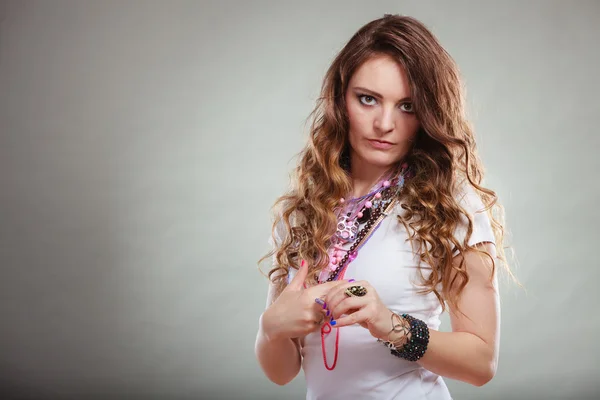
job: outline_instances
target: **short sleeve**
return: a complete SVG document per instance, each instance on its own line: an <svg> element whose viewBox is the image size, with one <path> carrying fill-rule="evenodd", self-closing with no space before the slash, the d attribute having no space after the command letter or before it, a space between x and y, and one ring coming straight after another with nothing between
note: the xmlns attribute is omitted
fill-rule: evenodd
<svg viewBox="0 0 600 400"><path fill-rule="evenodd" d="M461 185L456 198L459 204L469 215L473 222L473 230L468 242L470 246L480 243L487 242L492 242L495 246L495 238L489 216L481 199L474 188L469 183ZM467 233L468 221L465 215L461 214L461 220L455 231L455 238L462 244Z"/></svg>
<svg viewBox="0 0 600 400"><path fill-rule="evenodd" d="M272 250L276 250L283 242L285 235L285 225L283 220L279 220L279 222L276 226L272 236L271 234L268 239L268 243ZM287 282L289 283L295 274L296 270L291 269L288 272ZM272 259L272 265L276 265L277 261L276 260L276 254L273 254Z"/></svg>
<svg viewBox="0 0 600 400"><path fill-rule="evenodd" d="M273 250L277 249L281 245L283 241L284 224L281 219L276 226L272 234L269 235L268 240L269 247ZM275 254L272 258L272 263L275 264Z"/></svg>

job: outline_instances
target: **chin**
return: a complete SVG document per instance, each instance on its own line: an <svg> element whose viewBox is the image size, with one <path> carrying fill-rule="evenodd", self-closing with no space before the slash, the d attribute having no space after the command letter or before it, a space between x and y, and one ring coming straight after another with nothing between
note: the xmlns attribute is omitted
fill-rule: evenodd
<svg viewBox="0 0 600 400"><path fill-rule="evenodd" d="M374 160L372 161L367 161L368 164L379 168L389 168L393 166L396 162L395 161L383 160Z"/></svg>
<svg viewBox="0 0 600 400"><path fill-rule="evenodd" d="M361 157L367 164L381 168L386 168L390 167L399 162L403 158L400 156L395 156L390 154L386 154L381 152L370 152Z"/></svg>

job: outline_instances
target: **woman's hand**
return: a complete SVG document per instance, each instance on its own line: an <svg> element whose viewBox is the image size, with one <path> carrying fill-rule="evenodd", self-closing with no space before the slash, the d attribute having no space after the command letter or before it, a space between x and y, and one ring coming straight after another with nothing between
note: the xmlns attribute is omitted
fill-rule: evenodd
<svg viewBox="0 0 600 400"><path fill-rule="evenodd" d="M332 288L325 298L333 319L332 326L338 328L358 323L363 327L369 330L372 336L379 339L387 340L388 335L392 329L392 325L391 321L392 313L381 300L373 287L367 281L357 281L349 283L345 283L334 288ZM365 296L348 296L345 292L350 286L363 286L366 290Z"/></svg>
<svg viewBox="0 0 600 400"><path fill-rule="evenodd" d="M328 282L305 289L303 285L308 273L308 266L303 261L296 275L279 296L264 312L261 321L265 333L269 340L287 338L298 338L317 330L321 327L330 312L315 301L316 298L324 298L325 294L339 286L346 284L347 280Z"/></svg>

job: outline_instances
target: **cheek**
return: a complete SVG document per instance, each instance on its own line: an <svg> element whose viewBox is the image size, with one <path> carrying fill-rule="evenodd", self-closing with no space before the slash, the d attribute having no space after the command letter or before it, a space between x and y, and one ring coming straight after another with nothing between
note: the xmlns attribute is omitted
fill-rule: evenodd
<svg viewBox="0 0 600 400"><path fill-rule="evenodd" d="M368 113L361 109L355 106L349 106L348 109L348 114L350 134L357 136L363 132L367 131L369 127L372 122Z"/></svg>
<svg viewBox="0 0 600 400"><path fill-rule="evenodd" d="M408 119L407 119L402 122L403 128L401 132L404 139L409 140L411 140L415 138L419 129L420 125L420 124L416 118L417 117L412 117Z"/></svg>

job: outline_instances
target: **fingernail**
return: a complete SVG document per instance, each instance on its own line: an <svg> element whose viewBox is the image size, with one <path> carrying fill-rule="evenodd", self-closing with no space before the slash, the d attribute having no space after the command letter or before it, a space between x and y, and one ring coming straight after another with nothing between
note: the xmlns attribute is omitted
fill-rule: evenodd
<svg viewBox="0 0 600 400"><path fill-rule="evenodd" d="M355 280L356 279L351 279L347 282L354 282Z"/></svg>
<svg viewBox="0 0 600 400"><path fill-rule="evenodd" d="M326 316L329 316L330 315L330 311L328 310L327 309Z"/></svg>
<svg viewBox="0 0 600 400"><path fill-rule="evenodd" d="M304 258L301 262L301 266L304 266L305 262Z"/></svg>
<svg viewBox="0 0 600 400"><path fill-rule="evenodd" d="M327 308L327 303L325 302L324 301L322 305L324 310L325 309Z"/></svg>
<svg viewBox="0 0 600 400"><path fill-rule="evenodd" d="M335 326L337 323L335 320L331 320L330 325Z"/></svg>
<svg viewBox="0 0 600 400"><path fill-rule="evenodd" d="M316 298L315 301L318 304L323 305L323 308L327 308L325 306L325 302L321 299L320 298Z"/></svg>

